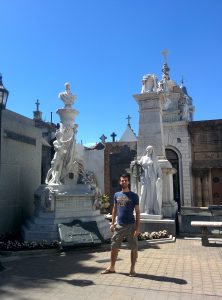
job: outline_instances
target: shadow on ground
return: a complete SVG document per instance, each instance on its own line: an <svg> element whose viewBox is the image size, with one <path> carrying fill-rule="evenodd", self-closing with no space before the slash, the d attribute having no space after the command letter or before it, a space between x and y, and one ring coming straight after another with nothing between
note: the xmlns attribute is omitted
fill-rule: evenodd
<svg viewBox="0 0 222 300"><path fill-rule="evenodd" d="M76 274L94 274L101 270L102 268L88 265L88 261L94 259L94 252L83 251L79 252L76 251L51 255L39 256L32 256L20 258L12 261L4 262L5 271L0 272L0 294L8 297L13 296L13 290L15 294L17 289L43 289L47 287L50 282L57 281L62 281L73 285L82 287L95 284L91 281L82 279L68 280L64 278Z"/></svg>
<svg viewBox="0 0 222 300"><path fill-rule="evenodd" d="M60 279L59 281L62 281L69 284L76 286L83 287L87 286L94 285L94 282L90 280L75 279L71 280Z"/></svg>
<svg viewBox="0 0 222 300"><path fill-rule="evenodd" d="M187 284L187 281L183 279L171 277L164 276L152 275L141 273L137 273L136 276L137 278L141 278L149 280L164 282L169 282L181 285ZM130 275L127 273L117 273L128 276Z"/></svg>

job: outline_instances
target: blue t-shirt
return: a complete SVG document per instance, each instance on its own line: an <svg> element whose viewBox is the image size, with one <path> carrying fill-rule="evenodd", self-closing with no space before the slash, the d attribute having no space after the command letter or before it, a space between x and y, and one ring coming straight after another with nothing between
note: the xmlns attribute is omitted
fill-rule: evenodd
<svg viewBox="0 0 222 300"><path fill-rule="evenodd" d="M116 192L114 195L114 203L116 204L117 210L117 223L120 225L132 224L135 223L135 218L133 213L134 211L135 205L138 205L139 203L139 198L137 194L131 191L127 192L125 192L119 191L121 192Z"/></svg>

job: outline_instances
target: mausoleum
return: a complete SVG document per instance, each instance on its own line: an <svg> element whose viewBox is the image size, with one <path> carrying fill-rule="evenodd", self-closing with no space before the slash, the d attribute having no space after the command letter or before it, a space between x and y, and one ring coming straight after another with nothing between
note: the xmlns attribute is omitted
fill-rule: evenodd
<svg viewBox="0 0 222 300"><path fill-rule="evenodd" d="M110 194L111 198L115 190L114 187L117 181L118 175L125 171L129 170L129 166L124 168L124 165L120 163L116 169L116 176L112 171L114 163L111 158L115 156L116 161L132 160L132 156L139 159L143 154L148 145L153 145L158 159L168 161L173 171L172 175L173 179L173 200L177 202L179 212L187 207L207 207L210 205L222 205L222 155L221 151L222 147L222 120L193 121L193 117L195 109L192 98L184 85L183 80L180 85L173 81L170 76L170 70L166 58L166 53L164 50L164 56L165 60L162 69L162 77L159 81L155 74L147 74L142 77L142 89L133 96L138 105L139 117L139 130L136 139L128 120L127 128L123 135L124 139L117 141L106 143L105 156L106 173L105 182L105 193ZM131 156L127 153L120 149L133 148L134 152Z"/></svg>

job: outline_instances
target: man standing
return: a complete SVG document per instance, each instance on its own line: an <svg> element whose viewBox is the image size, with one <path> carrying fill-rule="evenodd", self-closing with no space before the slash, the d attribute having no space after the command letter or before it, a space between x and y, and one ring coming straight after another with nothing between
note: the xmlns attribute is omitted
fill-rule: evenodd
<svg viewBox="0 0 222 300"><path fill-rule="evenodd" d="M101 274L106 274L115 273L115 265L120 247L122 242L125 237L128 243L131 250L131 265L129 275L130 277L134 277L136 274L135 270L135 266L138 254L138 241L137 237L140 231L140 220L139 199L138 195L133 192L129 190L129 176L126 174L122 174L120 177L120 184L122 191L115 193L114 198L114 204L112 212L112 222L110 226L111 232L114 232L111 242L111 263L108 268L101 272ZM134 216L134 209L136 214L136 219ZM117 218L117 224L116 221L116 216Z"/></svg>

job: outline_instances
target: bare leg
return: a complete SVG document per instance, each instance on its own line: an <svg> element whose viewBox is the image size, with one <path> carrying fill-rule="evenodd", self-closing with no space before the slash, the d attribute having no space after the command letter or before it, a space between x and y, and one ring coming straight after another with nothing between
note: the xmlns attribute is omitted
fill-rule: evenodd
<svg viewBox="0 0 222 300"><path fill-rule="evenodd" d="M138 253L137 249L136 251L131 250L131 266L129 276L130 276L132 277L136 275L135 269L135 265L138 257Z"/></svg>
<svg viewBox="0 0 222 300"><path fill-rule="evenodd" d="M115 265L117 258L119 250L119 249L114 248L112 249L111 250L111 263L109 267L100 273L103 274L114 273L115 271Z"/></svg>
<svg viewBox="0 0 222 300"><path fill-rule="evenodd" d="M114 247L111 251L111 263L110 268L113 272L115 269L115 265L117 258L119 250L120 249L116 249Z"/></svg>

